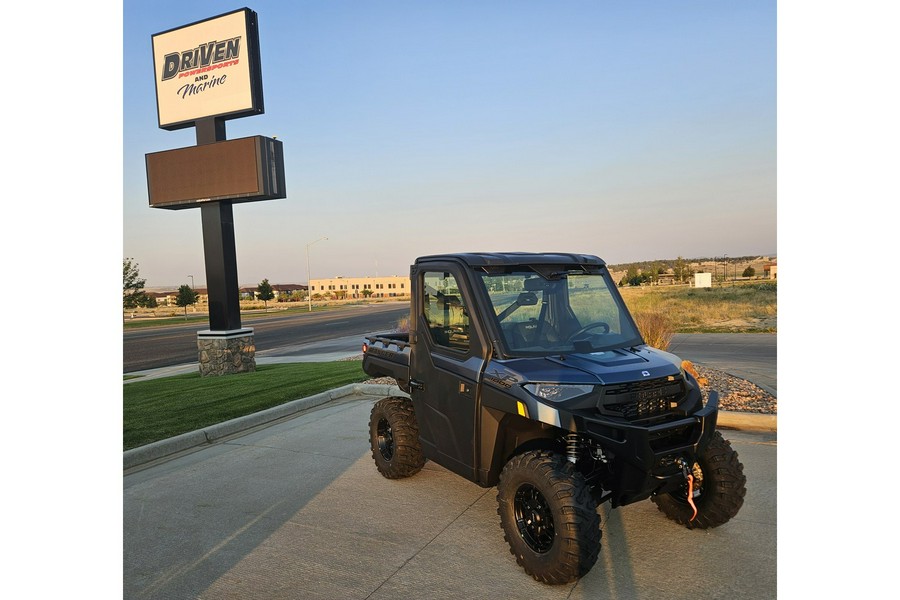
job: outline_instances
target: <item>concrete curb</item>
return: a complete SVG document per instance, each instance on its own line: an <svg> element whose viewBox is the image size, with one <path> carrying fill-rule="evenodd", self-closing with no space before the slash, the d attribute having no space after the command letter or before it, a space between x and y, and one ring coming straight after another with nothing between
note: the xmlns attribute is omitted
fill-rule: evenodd
<svg viewBox="0 0 900 600"><path fill-rule="evenodd" d="M360 395L380 397L393 396L409 396L396 385L372 384L360 384L348 385L255 413L129 450L123 453L123 469L129 469L188 450L213 443L224 438L298 413L351 395ZM777 416L773 415L719 411L717 424L722 428L755 431L777 431Z"/></svg>
<svg viewBox="0 0 900 600"><path fill-rule="evenodd" d="M753 413L747 413L732 411L718 411L717 427L749 431L777 431L777 415Z"/></svg>

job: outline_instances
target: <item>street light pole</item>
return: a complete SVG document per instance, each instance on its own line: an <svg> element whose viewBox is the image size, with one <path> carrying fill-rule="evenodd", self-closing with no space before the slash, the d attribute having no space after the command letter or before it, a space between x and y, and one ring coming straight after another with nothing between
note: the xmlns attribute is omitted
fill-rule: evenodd
<svg viewBox="0 0 900 600"><path fill-rule="evenodd" d="M312 309L311 298L311 293L312 289L311 282L311 276L309 258L309 250L310 246L320 241L329 239L326 237L322 237L318 239L306 244L306 252L307 268L308 282L307 286L308 288L307 292L308 300L308 310L310 313Z"/></svg>

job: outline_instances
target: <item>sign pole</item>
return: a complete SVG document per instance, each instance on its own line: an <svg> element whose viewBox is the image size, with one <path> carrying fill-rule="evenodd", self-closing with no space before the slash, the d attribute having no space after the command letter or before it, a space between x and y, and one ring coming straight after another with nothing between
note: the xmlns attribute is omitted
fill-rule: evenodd
<svg viewBox="0 0 900 600"><path fill-rule="evenodd" d="M217 375L256 370L253 329L242 329L241 323L232 201L214 201L200 204L208 297L210 330L198 331L197 344L201 376ZM197 146L226 141L225 120L214 117L197 119L195 127Z"/></svg>
<svg viewBox="0 0 900 600"><path fill-rule="evenodd" d="M209 311L210 331L219 332L238 330L241 326L233 212L232 202L220 201L201 204L201 214L205 262L209 300ZM224 120L209 117L197 121L196 128L197 146L226 140Z"/></svg>

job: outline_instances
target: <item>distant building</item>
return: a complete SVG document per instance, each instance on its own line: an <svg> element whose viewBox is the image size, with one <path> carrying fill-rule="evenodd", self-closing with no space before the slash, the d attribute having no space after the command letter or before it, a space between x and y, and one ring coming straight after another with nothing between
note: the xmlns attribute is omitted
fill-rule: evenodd
<svg viewBox="0 0 900 600"><path fill-rule="evenodd" d="M768 279L777 279L777 263L773 262L769 263L766 263L763 268L764 270L764 277Z"/></svg>
<svg viewBox="0 0 900 600"><path fill-rule="evenodd" d="M178 296L178 290L172 291L148 292L148 295L156 299L158 306L162 307L175 306ZM194 288L194 291L198 294L197 305L208 304L208 292L206 288Z"/></svg>
<svg viewBox="0 0 900 600"><path fill-rule="evenodd" d="M658 275L657 281L657 285L675 285L675 275L671 273L664 273Z"/></svg>
<svg viewBox="0 0 900 600"><path fill-rule="evenodd" d="M276 302L281 297L289 297L296 292L306 292L307 285L295 284L271 284ZM159 306L175 306L178 295L178 290L169 291L149 292L147 293L156 299ZM257 286L239 287L239 300L254 300L258 297ZM193 288L198 295L197 305L204 305L208 303L208 292L207 288Z"/></svg>
<svg viewBox="0 0 900 600"><path fill-rule="evenodd" d="M273 300L278 301L283 297L287 298L296 292L306 292L307 286L299 284L271 284L272 289L274 296ZM250 287L243 287L239 289L240 300L255 300L258 296L257 285Z"/></svg>
<svg viewBox="0 0 900 600"><path fill-rule="evenodd" d="M378 298L408 296L410 293L408 276L391 276L387 277L362 277L350 278L338 277L326 279L311 279L309 293L313 295L317 294L354 299L369 297Z"/></svg>

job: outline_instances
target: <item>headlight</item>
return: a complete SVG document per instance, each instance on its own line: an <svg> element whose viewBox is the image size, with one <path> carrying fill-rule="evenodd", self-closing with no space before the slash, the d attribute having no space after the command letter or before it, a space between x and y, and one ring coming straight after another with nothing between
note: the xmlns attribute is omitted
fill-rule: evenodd
<svg viewBox="0 0 900 600"><path fill-rule="evenodd" d="M556 402L561 402L587 394L593 391L594 387L593 385L552 384L548 383L532 383L524 386L527 391L536 396L545 400Z"/></svg>

